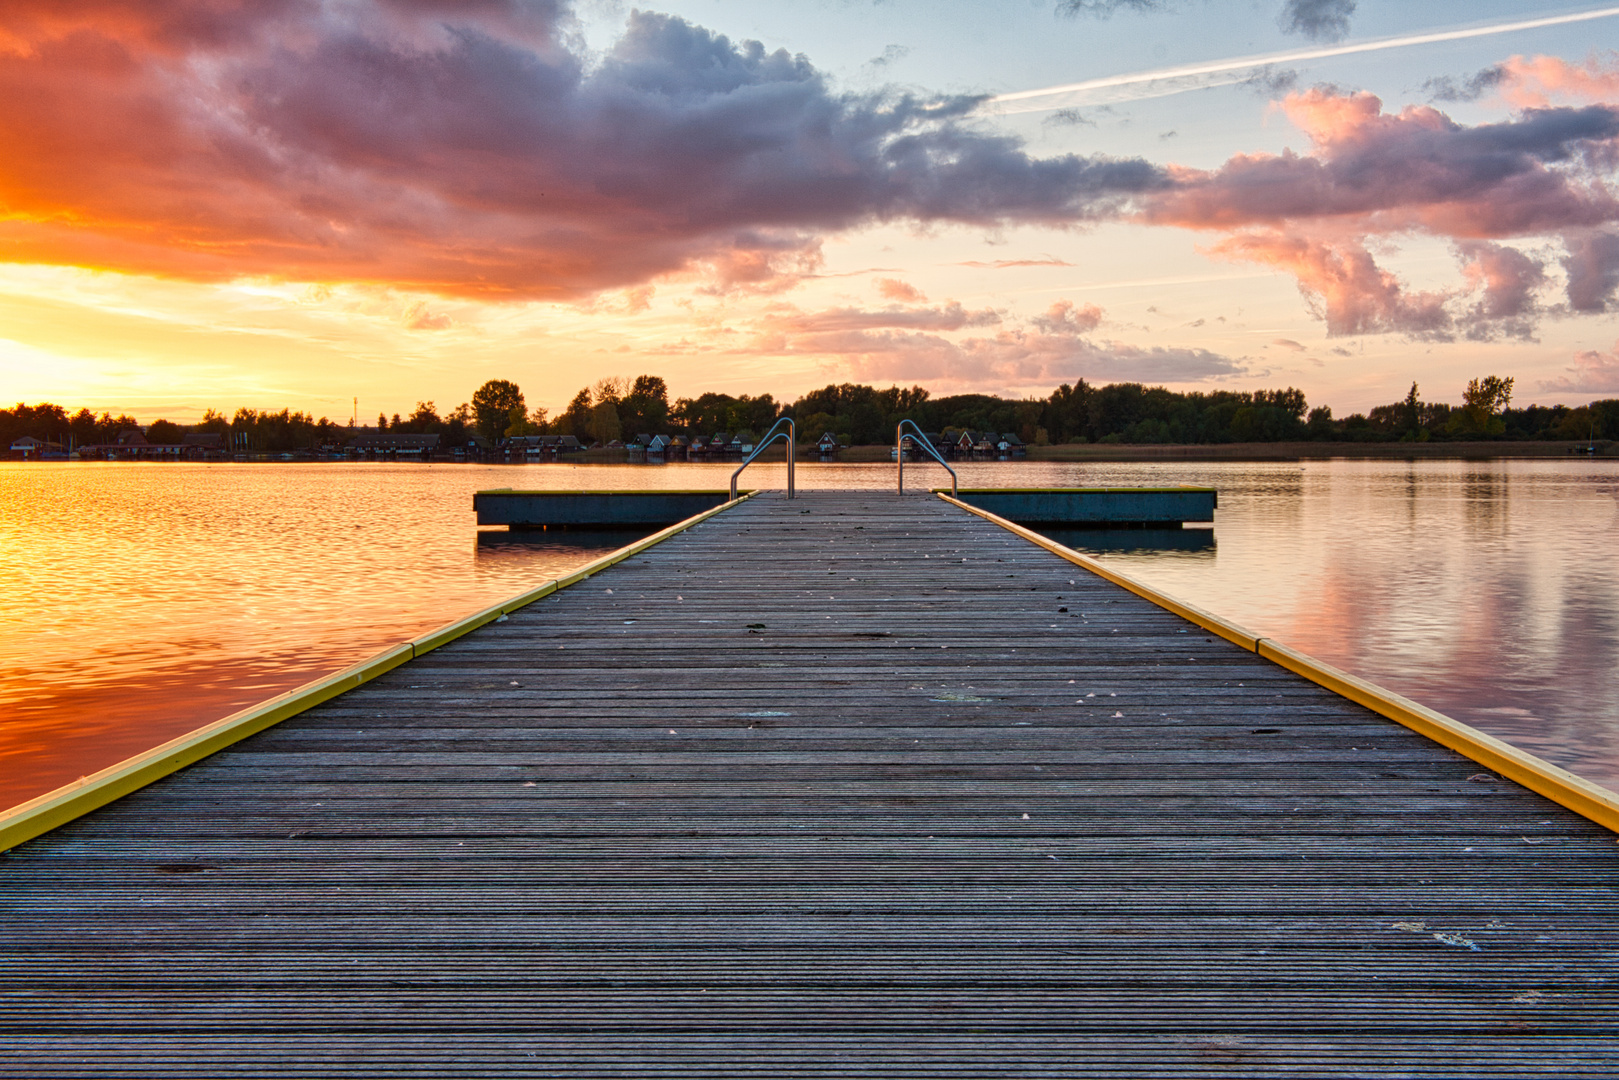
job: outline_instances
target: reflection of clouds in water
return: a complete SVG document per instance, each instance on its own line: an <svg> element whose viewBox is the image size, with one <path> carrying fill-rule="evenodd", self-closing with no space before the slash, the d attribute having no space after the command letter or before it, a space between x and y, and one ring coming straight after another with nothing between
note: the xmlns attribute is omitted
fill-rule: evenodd
<svg viewBox="0 0 1619 1080"><path fill-rule="evenodd" d="M1612 786L1619 786L1619 571L1611 554L1619 471L1606 462L1338 462L1306 464L1299 496L1287 500L1274 477L1183 478L1220 486L1218 559L1192 562L1148 556L1107 556L1113 562L1175 594Z"/></svg>
<svg viewBox="0 0 1619 1080"><path fill-rule="evenodd" d="M0 691L8 719L0 760L23 744L52 749L75 775L527 589L638 538L635 532L479 533L470 509L479 488L724 488L735 465L462 467L327 464L194 466L0 465ZM1610 461L958 463L963 486L1209 485L1220 490L1216 530L1181 530L1163 546L1143 535L1065 540L1181 598L1375 681L1612 786L1619 781L1619 574L1610 539L1619 529L1619 467ZM893 464L799 464L798 489L893 489ZM759 463L744 478L763 489L784 486L783 466ZM948 480L937 468L906 476L918 489Z"/></svg>

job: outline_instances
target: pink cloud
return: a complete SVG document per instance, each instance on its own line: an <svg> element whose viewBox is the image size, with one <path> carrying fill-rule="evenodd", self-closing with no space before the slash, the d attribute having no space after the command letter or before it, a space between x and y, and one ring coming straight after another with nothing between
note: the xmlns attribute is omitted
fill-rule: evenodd
<svg viewBox="0 0 1619 1080"><path fill-rule="evenodd" d="M1533 336L1533 319L1539 309L1536 292L1547 280L1544 264L1538 259L1514 248L1485 241L1463 241L1457 245L1468 293L1482 292L1480 299L1459 318L1471 340L1489 340L1503 335L1527 339Z"/></svg>
<svg viewBox="0 0 1619 1080"><path fill-rule="evenodd" d="M1170 167L1171 185L1147 198L1141 220L1185 228L1237 233L1211 246L1212 253L1278 267L1293 274L1334 335L1397 332L1440 338L1459 325L1471 338L1530 337L1540 308L1536 293L1548 283L1541 261L1495 240L1561 233L1567 247L1569 307L1576 311L1605 311L1619 281L1619 240L1603 228L1619 218L1610 176L1619 147L1619 109L1602 106L1533 109L1502 123L1465 126L1429 106L1413 106L1388 115L1375 95L1318 88L1289 96L1281 107L1310 139L1310 153L1236 155L1215 171ZM1451 292L1413 293L1377 264L1367 249L1369 237L1423 233L1454 239L1465 286ZM1483 294L1469 309L1454 300L1466 293Z"/></svg>
<svg viewBox="0 0 1619 1080"><path fill-rule="evenodd" d="M1396 276L1378 267L1370 253L1357 241L1324 241L1278 232L1240 234L1217 243L1210 250L1213 254L1267 265L1287 271L1297 279L1300 290L1326 324L1330 336L1402 332L1422 337L1445 337L1453 321L1444 308L1448 297L1440 293L1408 291Z"/></svg>
<svg viewBox="0 0 1619 1080"><path fill-rule="evenodd" d="M1500 83L1502 95L1509 101L1521 107L1541 108L1558 99L1572 99L1612 104L1619 103L1619 54L1610 50L1604 57L1593 52L1581 65L1560 58L1542 55L1529 58L1514 55L1499 66L1502 76Z"/></svg>
<svg viewBox="0 0 1619 1080"><path fill-rule="evenodd" d="M1070 300L1059 300L1051 305L1044 314L1034 318L1033 325L1050 334L1077 334L1088 333L1098 328L1103 316L1103 310L1093 304L1088 304L1078 309Z"/></svg>
<svg viewBox="0 0 1619 1080"><path fill-rule="evenodd" d="M1455 238L1495 238L1543 233L1619 220L1619 202L1608 189L1604 159L1588 152L1611 147L1619 138L1619 110L1596 106L1532 111L1507 122L1466 127L1427 106L1411 106L1394 115L1382 113L1380 99L1368 93L1344 94L1319 88L1289 96L1282 107L1312 140L1312 154L1237 155L1215 171L1171 168L1172 185L1148 198L1142 220L1198 230L1327 225L1342 231L1389 233L1418 229Z"/></svg>
<svg viewBox="0 0 1619 1080"><path fill-rule="evenodd" d="M1568 374L1558 379L1541 381L1540 386L1541 391L1558 392L1619 393L1619 341L1613 349L1605 353L1592 350L1575 353L1571 367L1567 369Z"/></svg>
<svg viewBox="0 0 1619 1080"><path fill-rule="evenodd" d="M880 295L886 299L903 303L919 303L927 301L925 295L913 286L894 278L883 278L876 281L877 288Z"/></svg>
<svg viewBox="0 0 1619 1080"><path fill-rule="evenodd" d="M1081 308L1062 300L1024 326L1009 327L987 336L946 337L947 333L1000 321L994 312L967 313L954 303L937 308L864 312L845 309L807 313L783 307L756 322L756 334L744 347L749 354L813 356L856 379L926 379L946 386L1004 388L1083 378L1103 381L1198 382L1246 371L1241 362L1203 349L1143 347L1082 337L1100 322L1103 312L1092 304Z"/></svg>

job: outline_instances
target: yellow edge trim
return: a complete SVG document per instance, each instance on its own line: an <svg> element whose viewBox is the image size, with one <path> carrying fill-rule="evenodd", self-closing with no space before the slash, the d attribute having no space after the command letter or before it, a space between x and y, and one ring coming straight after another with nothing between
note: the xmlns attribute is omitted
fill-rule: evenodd
<svg viewBox="0 0 1619 1080"><path fill-rule="evenodd" d="M1133 487L1104 486L1098 487L1004 488L958 488L958 492L972 494L1060 494L1079 493L1092 494L1101 493L1146 494L1169 493L1217 493L1216 487L1180 485L1176 486ZM933 493L938 494L948 489L932 488Z"/></svg>
<svg viewBox="0 0 1619 1080"><path fill-rule="evenodd" d="M1237 625L1155 589L1015 523L941 493L940 499L985 519L1228 640L1459 753L1613 831L1619 832L1619 794L1466 724L1268 638L1261 638Z"/></svg>
<svg viewBox="0 0 1619 1080"><path fill-rule="evenodd" d="M139 789L231 745L357 687L386 672L516 610L639 553L751 497L752 493L701 513L615 551L568 574L451 623L417 639L388 648L370 658L228 716L0 813L0 852L4 852Z"/></svg>

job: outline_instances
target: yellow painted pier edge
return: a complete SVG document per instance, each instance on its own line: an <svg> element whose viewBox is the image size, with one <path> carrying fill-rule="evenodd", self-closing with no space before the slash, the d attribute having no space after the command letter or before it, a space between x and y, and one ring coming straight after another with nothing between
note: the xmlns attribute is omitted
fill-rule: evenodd
<svg viewBox="0 0 1619 1080"><path fill-rule="evenodd" d="M563 588L578 583L755 495L750 491L733 502L724 503L614 551L571 572L414 639L389 648L365 660L209 724L0 813L0 853L73 820L259 732L336 697L420 656Z"/></svg>
<svg viewBox="0 0 1619 1080"><path fill-rule="evenodd" d="M1505 777L1615 832L1619 832L1619 794L1459 721L1268 638L1262 638L1237 625L1155 589L1029 529L939 491L934 493L941 499L1004 528L1070 562L1330 690L1455 751Z"/></svg>

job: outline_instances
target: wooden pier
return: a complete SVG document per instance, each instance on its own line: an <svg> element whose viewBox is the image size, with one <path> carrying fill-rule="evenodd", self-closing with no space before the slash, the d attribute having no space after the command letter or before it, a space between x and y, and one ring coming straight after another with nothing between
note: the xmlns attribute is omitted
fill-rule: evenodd
<svg viewBox="0 0 1619 1080"><path fill-rule="evenodd" d="M1613 833L933 495L860 492L757 496L638 555L0 857L0 1076L1118 1077L1612 1077L1619 1074L1619 846Z"/></svg>

